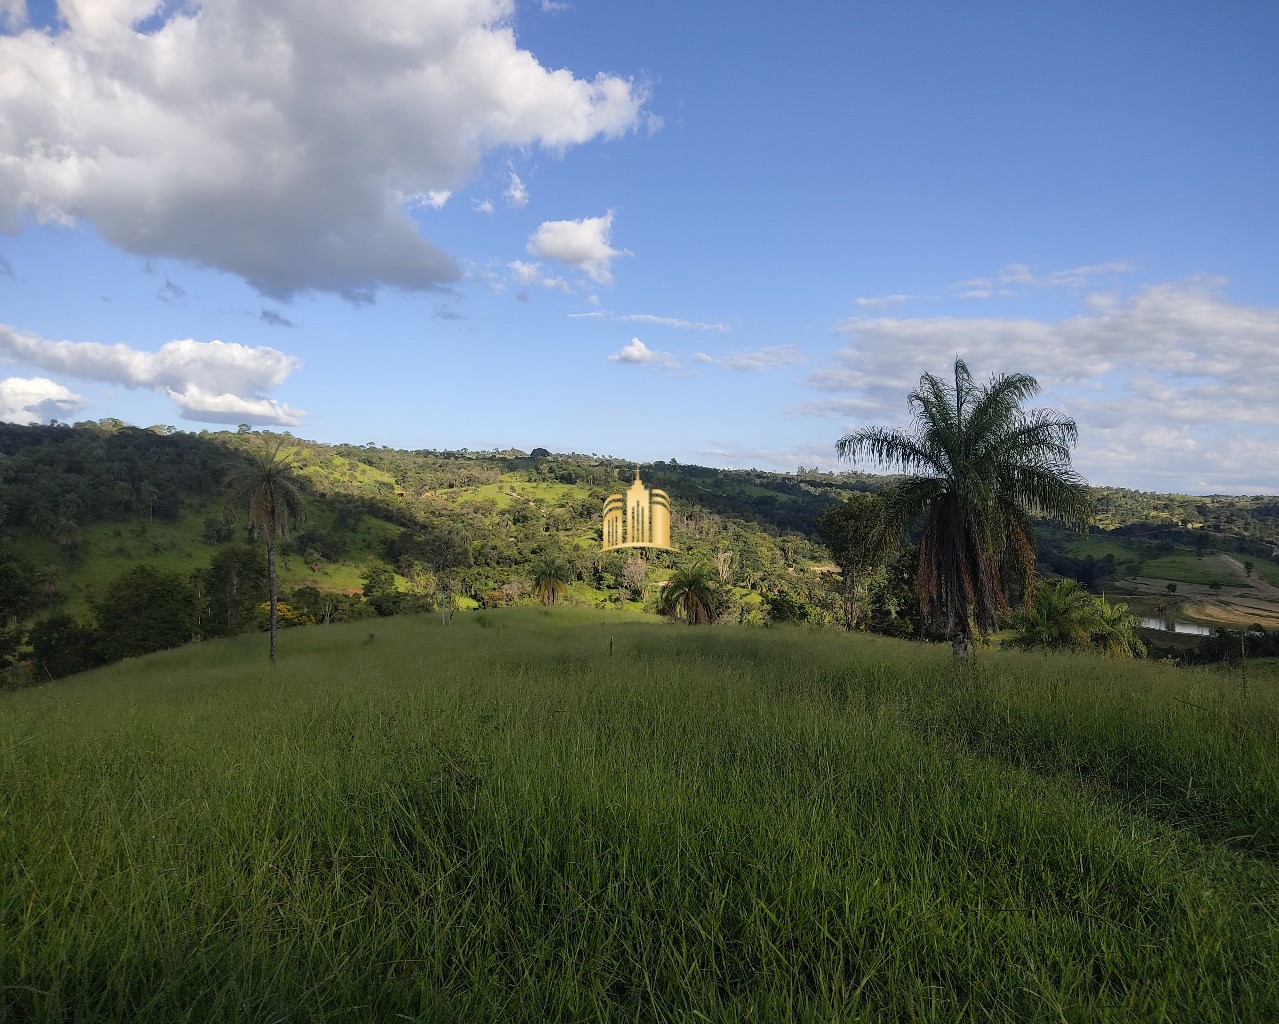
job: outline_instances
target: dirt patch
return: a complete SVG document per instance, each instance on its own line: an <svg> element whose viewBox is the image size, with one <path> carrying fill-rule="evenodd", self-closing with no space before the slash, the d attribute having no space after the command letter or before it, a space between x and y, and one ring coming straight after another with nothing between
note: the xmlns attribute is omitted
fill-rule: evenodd
<svg viewBox="0 0 1279 1024"><path fill-rule="evenodd" d="M1190 601L1181 606L1180 612L1185 616L1208 624L1233 625L1248 625L1257 624L1267 628L1279 628L1279 608L1272 603L1259 601L1237 601L1226 599L1211 601Z"/></svg>

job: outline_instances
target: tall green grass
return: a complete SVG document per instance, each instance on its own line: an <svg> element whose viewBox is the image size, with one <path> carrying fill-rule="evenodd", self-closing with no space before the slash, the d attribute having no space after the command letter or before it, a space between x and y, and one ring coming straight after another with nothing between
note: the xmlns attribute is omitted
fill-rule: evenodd
<svg viewBox="0 0 1279 1024"><path fill-rule="evenodd" d="M1279 1021L1279 680L1255 681L1246 699L1233 678L1077 657L989 655L957 668L943 648L800 630L693 629L553 609L387 620L286 632L274 671L257 636L183 648L0 699L0 1020L259 1021Z"/></svg>

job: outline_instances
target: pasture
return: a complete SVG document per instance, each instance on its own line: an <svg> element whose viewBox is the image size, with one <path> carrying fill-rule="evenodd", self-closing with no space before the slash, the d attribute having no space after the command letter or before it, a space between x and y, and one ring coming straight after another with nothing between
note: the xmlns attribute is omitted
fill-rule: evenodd
<svg viewBox="0 0 1279 1024"><path fill-rule="evenodd" d="M260 635L188 646L0 698L0 1020L38 1021L807 1022L884 1021L1276 1021L1279 1012L1279 675L1253 671L1246 692L1237 676L1083 657L989 653L957 666L944 647L801 629L693 628L564 609L410 617L286 631L274 670Z"/></svg>

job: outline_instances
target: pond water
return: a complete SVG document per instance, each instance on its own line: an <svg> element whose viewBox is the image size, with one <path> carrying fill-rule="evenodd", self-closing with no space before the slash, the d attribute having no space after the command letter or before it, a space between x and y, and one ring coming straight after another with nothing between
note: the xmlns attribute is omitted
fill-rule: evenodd
<svg viewBox="0 0 1279 1024"><path fill-rule="evenodd" d="M1171 620L1147 617L1140 620L1141 628L1200 636L1210 636L1214 634L1212 627L1180 620Z"/></svg>

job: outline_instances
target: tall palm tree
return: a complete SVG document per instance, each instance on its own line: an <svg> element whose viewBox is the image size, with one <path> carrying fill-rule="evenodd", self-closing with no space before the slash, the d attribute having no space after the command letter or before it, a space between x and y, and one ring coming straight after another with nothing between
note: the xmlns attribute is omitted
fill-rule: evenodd
<svg viewBox="0 0 1279 1024"><path fill-rule="evenodd" d="M688 625L707 624L714 622L718 603L718 590L715 574L706 562L690 562L678 569L663 589L659 605L662 612L684 620Z"/></svg>
<svg viewBox="0 0 1279 1024"><path fill-rule="evenodd" d="M568 584L572 577L572 571L564 558L550 551L542 553L534 562L531 571L533 592L547 605L555 604L558 596L567 590Z"/></svg>
<svg viewBox="0 0 1279 1024"><path fill-rule="evenodd" d="M245 510L251 530L265 541L267 553L269 592L269 636L270 662L275 663L277 656L278 612L278 581L276 559L276 543L305 522L306 510L302 495L292 477L295 466L292 456L283 452L284 438L269 442L252 453L253 464L233 474L228 480L226 490L227 500Z"/></svg>
<svg viewBox="0 0 1279 1024"><path fill-rule="evenodd" d="M1076 422L1045 409L1024 410L1020 404L1040 392L1036 379L1024 374L994 375L984 386L976 383L963 359L955 358L953 383L926 373L907 400L914 424L910 433L882 427L865 427L840 439L836 448L840 457L854 462L861 459L907 474L888 497L880 540L886 548L922 517L918 579L921 610L934 621L942 620L956 656L966 656L974 628L989 631L1007 609L1010 584L1029 602L1035 588L1031 516L1049 517L1081 530L1090 521L1094 507L1086 485L1070 466L1069 447L1077 440Z"/></svg>

